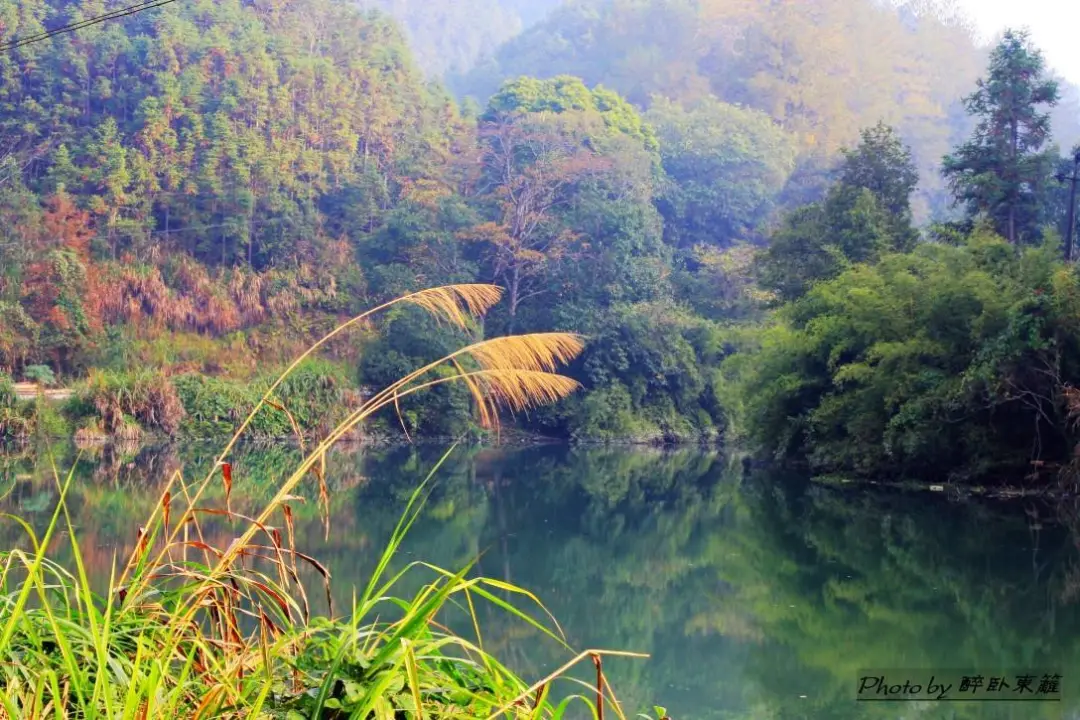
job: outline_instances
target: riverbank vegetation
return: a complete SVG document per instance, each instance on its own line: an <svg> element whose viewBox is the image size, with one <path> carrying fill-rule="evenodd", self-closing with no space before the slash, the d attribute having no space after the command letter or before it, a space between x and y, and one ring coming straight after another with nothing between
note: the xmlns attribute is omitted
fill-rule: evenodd
<svg viewBox="0 0 1080 720"><path fill-rule="evenodd" d="M267 389L202 480L172 473L123 564L114 559L107 589L92 587L66 501L74 471L64 479L53 469L58 502L40 535L26 522L21 546L0 553L0 639L2 706L8 717L66 717L105 714L122 717L335 717L343 713L373 719L407 713L416 717L564 717L569 708L583 705L591 716L603 717L605 706L619 718L626 717L603 676L603 651L586 651L530 686L484 649L476 612L477 603L489 603L558 641L561 633L542 610L519 611L509 600L536 601L531 594L503 581L469 575L470 566L453 573L418 561L393 574L387 571L403 539L429 498L431 475L413 494L376 567L343 616L334 612L330 570L297 547L292 509L300 486L311 484L330 536L330 510L325 457L338 440L366 417L426 389L456 382L466 387L482 419L497 424L497 408L520 410L554 401L574 391L578 384L554 371L582 351L576 335L550 333L499 337L471 344L408 373L358 405L314 444L265 503L243 511L232 503L233 486L246 481L232 472L231 451L277 387L287 383L303 357ZM413 306L461 329L492 306L502 294L495 286L456 285L413 293L389 304ZM589 694L562 691L556 682L581 659L595 664L596 682ZM475 641L447 630L446 616L463 607L475 630ZM395 598L404 582L418 575L426 577L417 593ZM67 546L73 562L62 566L48 556L58 542ZM326 614L312 614L310 596L317 590L326 594ZM224 489L224 503L207 504L211 487ZM325 340L367 319L366 313L332 331ZM225 521L232 532L220 535L210 525Z"/></svg>
<svg viewBox="0 0 1080 720"><path fill-rule="evenodd" d="M1005 478L1025 477L1049 463L1060 469L1075 457L1080 334L1080 275L1063 255L1051 175L1059 165L1046 109L1055 103L1058 89L1044 74L1042 58L1022 34L1008 34L992 53L988 75L965 105L978 122L972 137L944 160L945 173L967 213L961 220L929 229L923 242L913 232L908 200L915 184L914 166L902 143L882 127L865 133L861 149L846 154L839 179L822 202L791 213L759 260L759 278L777 297L778 309L768 321L744 332L742 349L725 362L728 407L754 445L781 459L805 461L814 471L872 478L967 479L995 474Z"/></svg>

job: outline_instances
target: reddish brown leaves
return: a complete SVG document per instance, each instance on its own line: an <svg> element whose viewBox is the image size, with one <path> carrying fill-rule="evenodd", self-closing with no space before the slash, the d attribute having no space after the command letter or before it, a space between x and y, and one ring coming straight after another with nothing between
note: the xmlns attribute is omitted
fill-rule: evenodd
<svg viewBox="0 0 1080 720"><path fill-rule="evenodd" d="M149 538L149 534L146 528L140 525L137 535L136 562L141 561L147 549Z"/></svg>
<svg viewBox="0 0 1080 720"><path fill-rule="evenodd" d="M226 498L226 509L231 515L231 495L233 483L231 463L223 462L222 467L223 480Z"/></svg>
<svg viewBox="0 0 1080 720"><path fill-rule="evenodd" d="M171 499L171 491L166 491L162 499L161 506L162 504L163 521L166 537L170 536L170 521Z"/></svg>
<svg viewBox="0 0 1080 720"><path fill-rule="evenodd" d="M592 657L596 670L596 710L597 720L603 720L604 716L604 677L602 669L602 660L600 656L594 654Z"/></svg>

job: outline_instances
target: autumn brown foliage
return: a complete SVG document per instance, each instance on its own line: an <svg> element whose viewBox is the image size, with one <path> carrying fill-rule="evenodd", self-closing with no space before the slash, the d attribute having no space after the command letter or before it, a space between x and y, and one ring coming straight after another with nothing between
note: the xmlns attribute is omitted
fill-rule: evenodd
<svg viewBox="0 0 1080 720"><path fill-rule="evenodd" d="M207 267L187 257L179 256L160 266L103 265L95 277L94 302L106 322L161 329L220 334L255 325L270 319L287 319L290 314L335 298L336 290L333 278L320 278L309 265L301 265L291 271L273 270L261 273L242 268L211 274Z"/></svg>

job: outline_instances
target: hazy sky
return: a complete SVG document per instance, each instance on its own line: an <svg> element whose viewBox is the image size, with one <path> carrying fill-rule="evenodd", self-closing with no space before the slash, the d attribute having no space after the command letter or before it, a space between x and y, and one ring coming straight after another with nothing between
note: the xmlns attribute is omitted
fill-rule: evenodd
<svg viewBox="0 0 1080 720"><path fill-rule="evenodd" d="M1007 27L1028 27L1036 44L1042 48L1049 64L1073 83L1080 83L1080 3L1073 0L964 0L959 0L985 37L990 38Z"/></svg>

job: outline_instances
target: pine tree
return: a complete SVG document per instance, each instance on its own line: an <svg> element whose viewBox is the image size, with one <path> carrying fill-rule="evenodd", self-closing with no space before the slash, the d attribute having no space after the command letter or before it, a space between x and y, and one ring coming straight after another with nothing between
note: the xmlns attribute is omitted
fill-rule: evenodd
<svg viewBox="0 0 1080 720"><path fill-rule="evenodd" d="M991 55L988 78L979 80L977 91L964 100L966 111L979 120L973 137L943 160L943 173L957 202L965 205L970 216L985 214L992 220L997 231L1013 243L1038 240L1044 212L1044 188L1054 161L1054 153L1043 149L1050 136L1050 119L1044 108L1054 107L1059 98L1058 83L1045 77L1045 64L1041 52L1032 45L1026 32L1007 31Z"/></svg>

